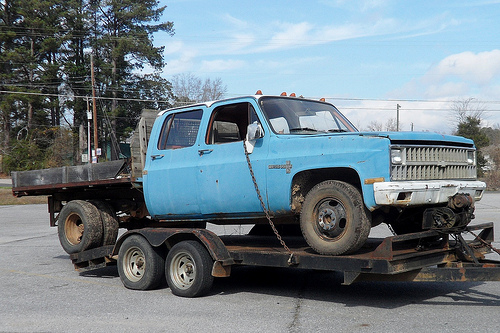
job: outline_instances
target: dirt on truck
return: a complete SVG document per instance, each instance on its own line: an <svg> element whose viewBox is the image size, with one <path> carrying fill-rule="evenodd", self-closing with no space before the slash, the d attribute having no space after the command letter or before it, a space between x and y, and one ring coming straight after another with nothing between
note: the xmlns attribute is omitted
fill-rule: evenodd
<svg viewBox="0 0 500 333"><path fill-rule="evenodd" d="M339 110L329 103L290 96L257 95L191 105L155 113L144 113L132 138L132 159L85 165L12 173L13 193L17 196L47 195L51 226L57 226L61 244L79 270L93 269L117 263L120 277L126 287L133 289L152 289L166 279L174 294L189 297L205 294L209 289L214 277L229 276L233 265L255 265L342 271L346 285L362 279L446 280L497 280L500 276L498 262L485 260L485 254L492 251L493 224L469 225L474 218L475 202L482 199L486 184L477 180L475 146L471 140L460 137L429 133L403 132L359 132ZM242 236L219 236L206 229L206 223L254 225L249 234ZM370 228L386 223L395 236L384 239L369 239ZM475 233L474 239L465 241L463 232ZM119 228L129 230L117 239Z"/></svg>

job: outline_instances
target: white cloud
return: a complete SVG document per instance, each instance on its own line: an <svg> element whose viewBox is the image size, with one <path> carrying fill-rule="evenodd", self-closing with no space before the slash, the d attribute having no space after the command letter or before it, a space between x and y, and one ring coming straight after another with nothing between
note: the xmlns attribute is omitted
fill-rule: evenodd
<svg viewBox="0 0 500 333"><path fill-rule="evenodd" d="M245 62L240 60L224 60L218 59L220 60L207 61L203 61L201 62L200 71L203 72L210 72L208 73L217 72L222 72L234 70L243 67L245 64Z"/></svg>
<svg viewBox="0 0 500 333"><path fill-rule="evenodd" d="M500 72L500 50L493 50L491 51L481 52L479 53L467 52L451 55L440 61L438 65L431 69L428 74L429 80L433 81L436 79L442 81L453 78L467 81L471 81L479 85L485 85L491 83L492 79L499 76Z"/></svg>
<svg viewBox="0 0 500 333"><path fill-rule="evenodd" d="M489 98L498 99L491 92L491 87L500 84L500 50L494 50L477 53L465 52L451 55L441 60L435 65L430 67L425 74L412 80L400 88L390 94L399 98L419 98L432 99L441 98L456 99L472 97L483 98L487 96L493 96Z"/></svg>
<svg viewBox="0 0 500 333"><path fill-rule="evenodd" d="M164 69L164 73L168 75L173 75L185 72L188 72L192 70L197 54L196 50L189 48L179 49L179 54L175 53L169 55L177 55L177 58L172 58L168 56L164 57L167 64Z"/></svg>

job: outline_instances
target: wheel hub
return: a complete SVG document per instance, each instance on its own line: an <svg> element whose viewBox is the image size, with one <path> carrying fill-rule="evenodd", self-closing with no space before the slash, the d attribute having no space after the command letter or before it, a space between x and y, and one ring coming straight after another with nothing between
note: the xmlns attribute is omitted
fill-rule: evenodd
<svg viewBox="0 0 500 333"><path fill-rule="evenodd" d="M325 208L320 211L318 215L318 222L322 229L326 231L328 231L334 229L336 224L337 219L336 216L335 211L329 208Z"/></svg>
<svg viewBox="0 0 500 333"><path fill-rule="evenodd" d="M339 201L332 199L325 200L317 206L316 221L318 230L322 235L330 238L334 238L339 236L344 230L346 226L346 214L345 210L343 206Z"/></svg>

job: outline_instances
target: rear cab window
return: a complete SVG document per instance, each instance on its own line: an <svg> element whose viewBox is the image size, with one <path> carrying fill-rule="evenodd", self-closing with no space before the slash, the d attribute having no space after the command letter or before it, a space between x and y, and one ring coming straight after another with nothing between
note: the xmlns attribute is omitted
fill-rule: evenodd
<svg viewBox="0 0 500 333"><path fill-rule="evenodd" d="M203 113L202 109L176 113L168 115L163 123L159 138L157 147L159 150L178 149L193 146L196 142L197 137Z"/></svg>

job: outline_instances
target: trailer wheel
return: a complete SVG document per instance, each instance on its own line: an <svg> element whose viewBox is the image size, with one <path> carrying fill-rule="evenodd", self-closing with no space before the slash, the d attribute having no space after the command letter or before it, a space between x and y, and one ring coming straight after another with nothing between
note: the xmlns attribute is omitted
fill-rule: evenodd
<svg viewBox="0 0 500 333"><path fill-rule="evenodd" d="M69 254L75 253L100 246L102 241L103 229L100 214L98 210L95 206L88 202L80 200L73 200L63 206L58 218L58 234L60 242L64 250Z"/></svg>
<svg viewBox="0 0 500 333"><path fill-rule="evenodd" d="M355 252L364 244L368 237L371 227L371 223L360 193L355 187L345 182L329 180L316 185L306 196L302 209L300 220L300 224L303 236L310 247L320 254L335 255L345 254Z"/></svg>
<svg viewBox="0 0 500 333"><path fill-rule="evenodd" d="M96 200L92 200L91 203L99 210L102 223L103 227L103 234L102 245L115 245L118 234L119 228L119 223L117 218L115 212L110 205L103 201Z"/></svg>
<svg viewBox="0 0 500 333"><path fill-rule="evenodd" d="M126 288L137 290L146 290L156 288L164 279L164 270L165 260L160 249L152 247L146 239L139 235L132 235L124 241L119 250L117 265L119 275L122 282Z"/></svg>
<svg viewBox="0 0 500 333"><path fill-rule="evenodd" d="M182 297L195 297L204 295L209 291L213 283L214 278L211 274L211 270L213 265L213 261L210 255L204 246L195 241L183 241L173 246L167 255L165 271L167 282L173 294Z"/></svg>

